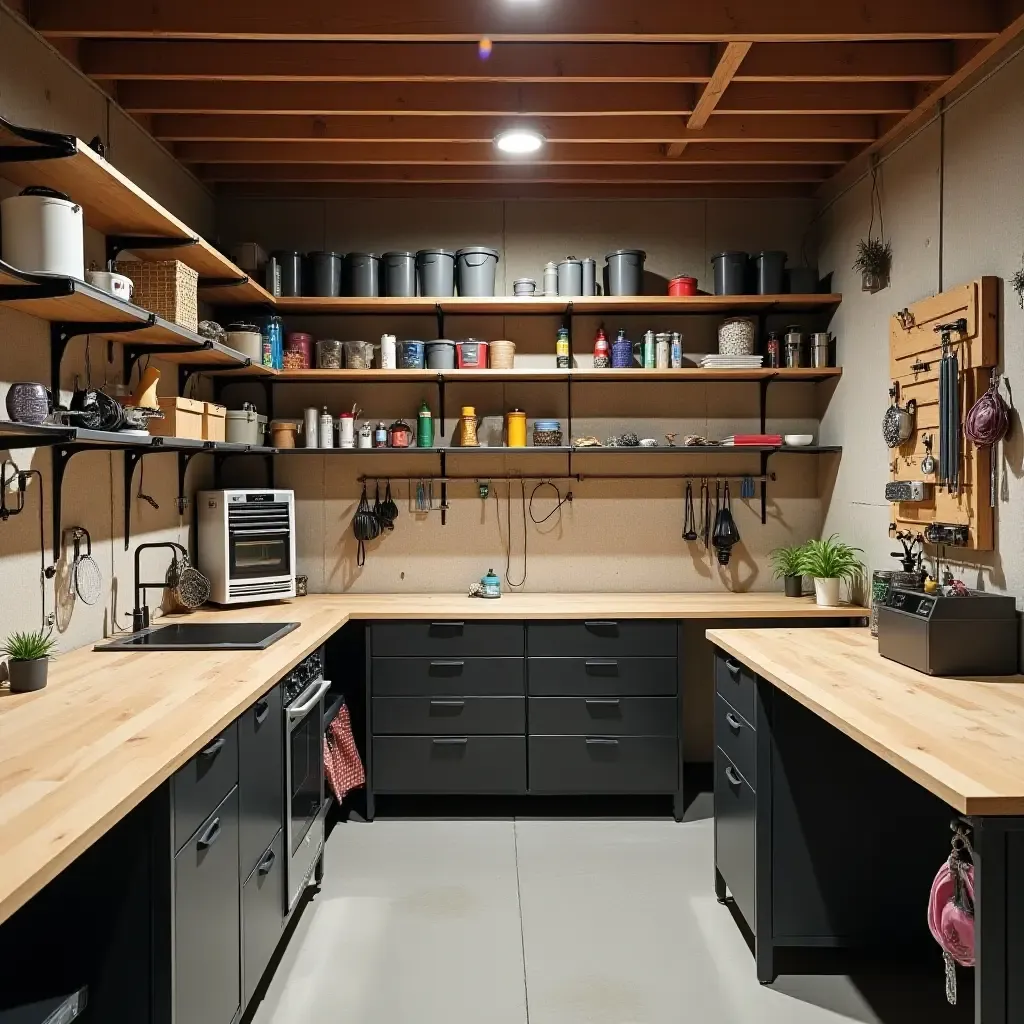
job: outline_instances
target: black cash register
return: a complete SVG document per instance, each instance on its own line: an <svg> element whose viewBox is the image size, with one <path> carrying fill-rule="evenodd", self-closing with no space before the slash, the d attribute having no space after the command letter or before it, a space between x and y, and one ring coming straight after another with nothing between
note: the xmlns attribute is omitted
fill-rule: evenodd
<svg viewBox="0 0 1024 1024"><path fill-rule="evenodd" d="M882 656L919 671L936 676L972 676L1011 675L1018 671L1019 639L1018 615L1014 597L969 590L969 596L957 597L893 588L878 613L878 649Z"/></svg>

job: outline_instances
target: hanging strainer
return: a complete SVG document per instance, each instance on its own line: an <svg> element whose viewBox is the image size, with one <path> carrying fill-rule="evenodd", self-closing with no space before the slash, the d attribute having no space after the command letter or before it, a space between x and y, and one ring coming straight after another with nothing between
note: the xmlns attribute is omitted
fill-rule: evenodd
<svg viewBox="0 0 1024 1024"><path fill-rule="evenodd" d="M91 536L86 529L79 527L74 530L74 558L73 573L75 590L82 601L89 606L96 604L102 594L102 573L91 552ZM85 555L81 554L81 541L84 537L86 544Z"/></svg>
<svg viewBox="0 0 1024 1024"><path fill-rule="evenodd" d="M171 598L182 610L189 611L199 608L209 600L211 593L211 581L191 565L186 549L177 543L173 545L180 553L167 570L166 585Z"/></svg>

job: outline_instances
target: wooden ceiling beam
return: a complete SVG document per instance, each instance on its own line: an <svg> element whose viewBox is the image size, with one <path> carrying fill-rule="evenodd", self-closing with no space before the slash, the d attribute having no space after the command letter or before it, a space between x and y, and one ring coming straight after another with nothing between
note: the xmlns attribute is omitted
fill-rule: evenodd
<svg viewBox="0 0 1024 1024"><path fill-rule="evenodd" d="M709 82L701 91L697 102L686 126L687 131L703 129L720 101L752 45L749 41L724 44ZM666 153L669 158L677 158L683 155L689 143L684 139L668 143Z"/></svg>
<svg viewBox="0 0 1024 1024"><path fill-rule="evenodd" d="M932 89L935 83L742 83L734 80L715 108L715 113L723 115L795 114L903 114L914 107L915 88Z"/></svg>
<svg viewBox="0 0 1024 1024"><path fill-rule="evenodd" d="M199 178L210 181L374 182L387 183L440 182L497 183L513 182L564 183L587 182L601 184L642 183L791 182L819 182L834 173L834 169L815 165L771 166L725 166L711 167L664 162L660 167L642 165L619 167L613 170L602 166L562 167L543 165L488 166L472 167L423 165L419 166L318 164L222 164L194 165Z"/></svg>
<svg viewBox="0 0 1024 1024"><path fill-rule="evenodd" d="M287 114L416 115L543 117L670 114L687 116L694 108L694 86L689 84L526 84L482 83L469 88L463 85L432 83L402 84L379 83L153 82L120 82L117 101L131 113Z"/></svg>
<svg viewBox="0 0 1024 1024"><path fill-rule="evenodd" d="M386 4L339 3L335 0L310 0L284 8L274 0L176 0L172 3L141 3L136 0L105 0L101 3L84 3L80 0L36 0L32 5L33 25L47 37L342 40L417 41L474 41L486 36L496 41L675 41L682 42L900 40L956 38L994 38L1004 27L1000 0L928 0L859 0L855 3L826 4L816 0L789 0L785 3L766 3L761 0L732 0L727 4L685 4L675 0L647 0L634 4L605 0L558 4L516 4L501 0L450 0L429 6L418 0L391 0Z"/></svg>
<svg viewBox="0 0 1024 1024"><path fill-rule="evenodd" d="M306 163L396 165L482 165L515 166L511 161L500 159L491 143L444 144L440 143L353 143L329 141L325 142L188 142L175 144L173 151L178 161L188 164L228 163ZM840 144L708 144L691 147L685 157L676 163L698 165L793 165L802 164L842 166L853 156L850 147ZM550 144L530 163L556 166L665 164L663 147L653 143L641 144Z"/></svg>
<svg viewBox="0 0 1024 1024"><path fill-rule="evenodd" d="M509 123L507 118L437 116L424 117L410 116L385 117L245 115L161 115L153 118L153 135L165 142L208 141L280 141L417 142L491 142L495 134ZM769 116L747 118L716 115L703 130L690 132L686 138L695 143L771 143L775 142L869 144L877 137L875 117L856 116L815 117ZM532 119L531 124L552 143L662 143L681 139L686 128L683 117L556 117Z"/></svg>

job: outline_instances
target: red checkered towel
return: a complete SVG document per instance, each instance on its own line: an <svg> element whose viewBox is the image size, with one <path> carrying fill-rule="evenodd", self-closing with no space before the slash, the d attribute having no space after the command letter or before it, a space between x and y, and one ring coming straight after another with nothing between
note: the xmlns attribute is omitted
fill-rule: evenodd
<svg viewBox="0 0 1024 1024"><path fill-rule="evenodd" d="M343 705L329 726L324 741L324 754L325 776L337 800L341 802L349 791L365 783L365 773L353 735L348 707Z"/></svg>

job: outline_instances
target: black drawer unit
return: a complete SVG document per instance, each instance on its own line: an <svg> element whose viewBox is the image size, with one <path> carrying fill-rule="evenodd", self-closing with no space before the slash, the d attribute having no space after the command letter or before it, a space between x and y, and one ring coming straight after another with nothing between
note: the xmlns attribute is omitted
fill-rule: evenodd
<svg viewBox="0 0 1024 1024"><path fill-rule="evenodd" d="M675 697L530 697L529 702L530 733L536 735L664 736L676 738L678 732L678 704Z"/></svg>
<svg viewBox="0 0 1024 1024"><path fill-rule="evenodd" d="M457 620L384 622L375 623L372 628L372 648L374 654L392 657L522 657L524 653L524 628L522 623L492 622L468 622Z"/></svg>
<svg viewBox="0 0 1024 1024"><path fill-rule="evenodd" d="M262 853L242 888L242 953L244 996L245 1006L250 1002L283 932L285 917L285 876L286 868L283 831L279 831L271 843Z"/></svg>
<svg viewBox="0 0 1024 1024"><path fill-rule="evenodd" d="M378 657L372 659L372 692L375 697L419 696L448 697L482 696L522 696L525 691L523 657L467 657L408 658Z"/></svg>
<svg viewBox="0 0 1024 1024"><path fill-rule="evenodd" d="M714 797L715 807L715 856L716 868L730 891L738 908L751 931L756 934L757 924L755 912L756 872L756 794L721 748L716 748Z"/></svg>
<svg viewBox="0 0 1024 1024"><path fill-rule="evenodd" d="M583 620L571 622L556 621L532 622L527 625L527 652L530 657L579 657L583 658L618 657L677 657L677 626L672 620Z"/></svg>
<svg viewBox="0 0 1024 1024"><path fill-rule="evenodd" d="M239 791L240 831L239 854L241 877L246 879L284 824L283 714L281 686L277 685L261 698L238 719L239 739Z"/></svg>
<svg viewBox="0 0 1024 1024"><path fill-rule="evenodd" d="M174 825L174 847L177 851L184 845L238 782L238 738L237 723L233 723L173 775Z"/></svg>
<svg viewBox="0 0 1024 1024"><path fill-rule="evenodd" d="M755 729L718 693L716 697L714 734L716 745L725 752L739 772L752 788L756 790L756 764Z"/></svg>
<svg viewBox="0 0 1024 1024"><path fill-rule="evenodd" d="M372 726L374 734L488 735L523 734L526 730L526 699L521 697L374 697L372 701Z"/></svg>
<svg viewBox="0 0 1024 1024"><path fill-rule="evenodd" d="M754 722L755 696L756 684L755 675L749 668L730 656L720 652L715 655L715 679L717 692L749 722Z"/></svg>
<svg viewBox="0 0 1024 1024"><path fill-rule="evenodd" d="M535 793L594 794L669 794L678 790L678 744L675 737L649 736L560 736L530 735L529 740L530 792Z"/></svg>
<svg viewBox="0 0 1024 1024"><path fill-rule="evenodd" d="M527 685L530 696L675 696L678 691L678 663L675 657L531 657L527 665Z"/></svg>
<svg viewBox="0 0 1024 1024"><path fill-rule="evenodd" d="M526 792L526 742L524 736L373 736L374 790L380 793L428 794L514 794Z"/></svg>

